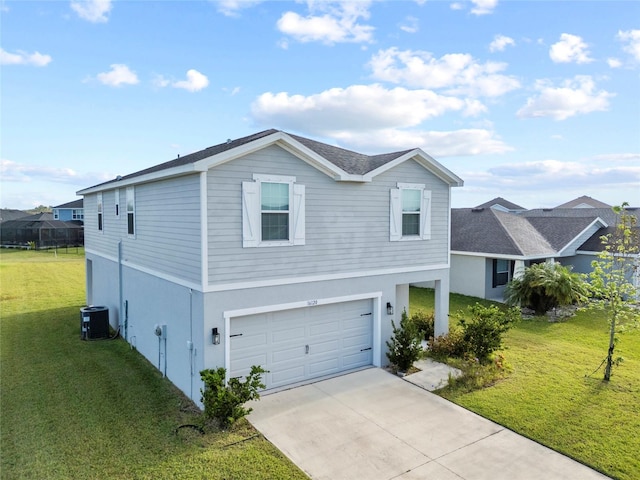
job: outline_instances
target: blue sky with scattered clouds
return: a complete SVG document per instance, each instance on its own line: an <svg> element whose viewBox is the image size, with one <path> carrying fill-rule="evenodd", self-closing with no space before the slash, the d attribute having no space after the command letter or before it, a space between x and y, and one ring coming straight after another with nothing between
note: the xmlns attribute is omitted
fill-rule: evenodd
<svg viewBox="0 0 640 480"><path fill-rule="evenodd" d="M499 195L528 208L557 205L585 194L614 205L626 201L640 206L640 1L519 1L515 0L431 1L124 1L117 0L3 1L0 5L2 36L0 55L1 80L1 208L29 208L38 204L57 205L74 199L76 190L220 143L272 127L365 153L381 153L419 147L464 179L465 187L454 189L453 207L475 206Z"/></svg>

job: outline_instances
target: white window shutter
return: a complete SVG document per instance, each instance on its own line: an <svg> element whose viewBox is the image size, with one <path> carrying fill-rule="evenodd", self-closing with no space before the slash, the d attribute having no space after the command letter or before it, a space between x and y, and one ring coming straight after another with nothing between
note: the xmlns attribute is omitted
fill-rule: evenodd
<svg viewBox="0 0 640 480"><path fill-rule="evenodd" d="M399 241L402 237L402 206L400 189L390 189L390 241Z"/></svg>
<svg viewBox="0 0 640 480"><path fill-rule="evenodd" d="M261 235L259 230L260 226L260 211L259 182L242 182L242 225L243 247L257 247L260 241Z"/></svg>
<svg viewBox="0 0 640 480"><path fill-rule="evenodd" d="M421 206L421 228L420 226L421 237L423 240L427 240L431 239L431 191L427 190L423 191Z"/></svg>
<svg viewBox="0 0 640 480"><path fill-rule="evenodd" d="M305 245L305 185L295 184L293 186L293 231L293 245Z"/></svg>

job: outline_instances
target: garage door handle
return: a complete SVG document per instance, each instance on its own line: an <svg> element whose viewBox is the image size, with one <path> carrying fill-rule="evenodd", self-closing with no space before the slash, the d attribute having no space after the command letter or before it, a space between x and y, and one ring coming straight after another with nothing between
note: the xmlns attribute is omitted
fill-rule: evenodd
<svg viewBox="0 0 640 480"><path fill-rule="evenodd" d="M305 345L305 353L308 354L309 352L309 345Z"/></svg>
<svg viewBox="0 0 640 480"><path fill-rule="evenodd" d="M244 335L241 333L240 334L236 334L230 335L230 339L232 337L236 337Z"/></svg>
<svg viewBox="0 0 640 480"><path fill-rule="evenodd" d="M365 313L363 314L359 315L361 316L369 316L373 314L371 313Z"/></svg>
<svg viewBox="0 0 640 480"><path fill-rule="evenodd" d="M361 352L364 351L372 350L372 347L368 347L370 348L365 348L360 350Z"/></svg>

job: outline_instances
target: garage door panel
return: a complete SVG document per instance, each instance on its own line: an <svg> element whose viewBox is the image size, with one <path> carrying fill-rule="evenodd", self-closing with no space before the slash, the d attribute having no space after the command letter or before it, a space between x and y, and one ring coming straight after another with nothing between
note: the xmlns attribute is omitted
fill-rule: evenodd
<svg viewBox="0 0 640 480"><path fill-rule="evenodd" d="M373 317L371 299L314 306L236 318L231 319L231 332L242 336L231 338L230 371L232 376L238 376L238 372L248 373L251 365L259 365L271 372L264 377L268 389L285 385L372 364Z"/></svg>

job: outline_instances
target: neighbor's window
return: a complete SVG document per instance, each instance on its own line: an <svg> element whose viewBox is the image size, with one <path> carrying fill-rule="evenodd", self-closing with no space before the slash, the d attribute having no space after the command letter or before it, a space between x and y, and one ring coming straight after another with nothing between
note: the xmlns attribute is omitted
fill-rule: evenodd
<svg viewBox="0 0 640 480"><path fill-rule="evenodd" d="M102 194L101 192L97 194L97 212L98 226L98 230L101 231L103 230L103 201Z"/></svg>
<svg viewBox="0 0 640 480"><path fill-rule="evenodd" d="M503 259L494 259L493 262L494 269L493 276L493 287L505 285L508 283L509 279L510 261Z"/></svg>
<svg viewBox="0 0 640 480"><path fill-rule="evenodd" d="M289 241L289 219L290 213L289 190L290 185L287 183L281 183L261 182L261 235L262 241Z"/></svg>
<svg viewBox="0 0 640 480"><path fill-rule="evenodd" d="M54 220L59 220L59 211L58 209L54 209L53 212L53 216Z"/></svg>
<svg viewBox="0 0 640 480"><path fill-rule="evenodd" d="M127 221L127 230L129 235L135 235L135 193L133 185L132 187L127 187L126 191Z"/></svg>
<svg viewBox="0 0 640 480"><path fill-rule="evenodd" d="M75 220L83 220L84 216L83 213L83 209L73 209L72 212L72 219Z"/></svg>

